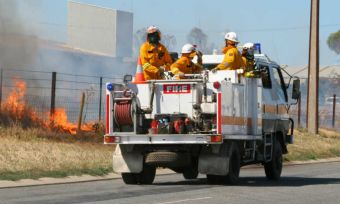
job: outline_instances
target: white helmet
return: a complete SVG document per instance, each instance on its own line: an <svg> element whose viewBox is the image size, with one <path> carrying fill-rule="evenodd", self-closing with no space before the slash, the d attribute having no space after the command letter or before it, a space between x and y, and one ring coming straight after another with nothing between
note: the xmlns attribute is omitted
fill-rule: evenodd
<svg viewBox="0 0 340 204"><path fill-rule="evenodd" d="M194 51L196 51L196 49L194 45L190 44L185 44L182 48L181 54L182 52L182 54L191 53Z"/></svg>
<svg viewBox="0 0 340 204"><path fill-rule="evenodd" d="M243 49L248 49L246 50L250 49L254 49L254 44L249 42L247 44L246 42L243 46Z"/></svg>
<svg viewBox="0 0 340 204"><path fill-rule="evenodd" d="M158 32L159 32L159 31L158 27L152 25L147 28L147 33L152 34L150 33Z"/></svg>
<svg viewBox="0 0 340 204"><path fill-rule="evenodd" d="M238 35L234 32L228 32L227 34L226 32L225 39L227 40L234 41L232 42L238 43L239 42L237 36Z"/></svg>

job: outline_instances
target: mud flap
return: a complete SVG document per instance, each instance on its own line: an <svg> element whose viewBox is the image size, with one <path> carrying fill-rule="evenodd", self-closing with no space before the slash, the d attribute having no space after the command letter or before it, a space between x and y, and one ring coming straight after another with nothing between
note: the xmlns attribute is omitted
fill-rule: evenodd
<svg viewBox="0 0 340 204"><path fill-rule="evenodd" d="M209 146L206 146L203 148L199 157L198 171L202 174L221 175L221 176L226 175L229 173L229 158L231 154L232 146L230 145L237 145L232 142L228 142L222 144L220 149L218 153L214 154Z"/></svg>
<svg viewBox="0 0 340 204"><path fill-rule="evenodd" d="M118 145L115 150L113 156L113 171L116 173L140 173L143 169L143 156L140 151L134 149L132 145Z"/></svg>

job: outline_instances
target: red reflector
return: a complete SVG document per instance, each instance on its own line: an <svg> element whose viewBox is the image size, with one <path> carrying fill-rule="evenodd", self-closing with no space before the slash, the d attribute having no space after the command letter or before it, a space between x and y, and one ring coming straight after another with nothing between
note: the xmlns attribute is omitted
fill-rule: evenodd
<svg viewBox="0 0 340 204"><path fill-rule="evenodd" d="M111 143L119 143L120 141L120 137L112 136L104 136L104 143L108 144Z"/></svg>
<svg viewBox="0 0 340 204"><path fill-rule="evenodd" d="M216 142L217 143L218 142L222 142L222 136L220 135L216 135L218 136L211 136L210 142Z"/></svg>
<svg viewBox="0 0 340 204"><path fill-rule="evenodd" d="M105 130L106 134L110 133L110 96L108 93L106 96L106 132Z"/></svg>
<svg viewBox="0 0 340 204"><path fill-rule="evenodd" d="M217 82L217 81L213 83L213 86L215 89L219 89L221 86L220 82Z"/></svg>

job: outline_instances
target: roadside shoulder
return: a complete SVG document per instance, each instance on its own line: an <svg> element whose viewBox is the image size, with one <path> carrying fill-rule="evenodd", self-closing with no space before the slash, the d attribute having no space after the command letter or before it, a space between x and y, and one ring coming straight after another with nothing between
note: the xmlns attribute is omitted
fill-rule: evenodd
<svg viewBox="0 0 340 204"><path fill-rule="evenodd" d="M0 181L0 189L5 188L27 187L32 186L50 185L61 184L77 183L106 180L119 179L122 177L118 174L112 173L109 174L104 176L93 176L89 175L75 176L71 176L64 178L41 178L36 180L30 179L25 179L17 181ZM300 165L314 164L321 163L325 163L340 162L340 156L335 158L321 159L317 160L299 161L285 162L284 164L285 166ZM165 169L158 169L157 171L157 175L159 175L174 174L175 172L171 170ZM261 166L257 165L254 165L250 166L245 168L258 168Z"/></svg>

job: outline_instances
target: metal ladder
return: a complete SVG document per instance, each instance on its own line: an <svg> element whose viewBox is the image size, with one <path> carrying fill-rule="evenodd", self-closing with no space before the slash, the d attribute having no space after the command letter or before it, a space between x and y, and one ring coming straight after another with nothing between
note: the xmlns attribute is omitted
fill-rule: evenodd
<svg viewBox="0 0 340 204"><path fill-rule="evenodd" d="M273 134L264 134L264 142L263 140L264 148L263 154L264 160L264 162L268 162L272 160L273 144Z"/></svg>
<svg viewBox="0 0 340 204"><path fill-rule="evenodd" d="M256 140L254 140L252 141L246 142L246 145L244 151L245 151L245 155L249 155L248 159L246 156L243 160L244 163L248 163L249 162L255 161L256 145Z"/></svg>

